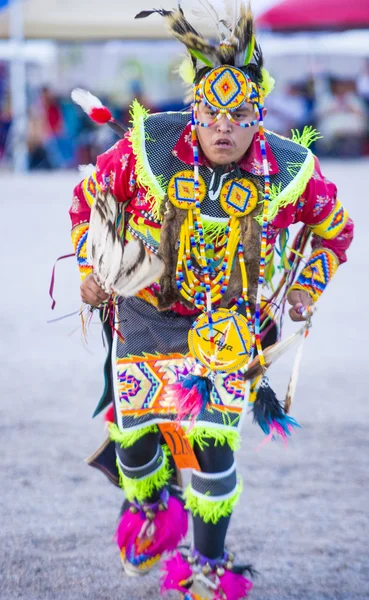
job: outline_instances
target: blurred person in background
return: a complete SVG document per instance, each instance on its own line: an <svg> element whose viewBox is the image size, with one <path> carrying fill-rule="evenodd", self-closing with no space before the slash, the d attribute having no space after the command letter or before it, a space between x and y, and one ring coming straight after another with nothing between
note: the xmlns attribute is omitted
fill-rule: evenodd
<svg viewBox="0 0 369 600"><path fill-rule="evenodd" d="M37 100L31 107L29 116L30 122L30 164L31 168L47 168L58 169L68 167L68 161L65 156L63 147L64 137L64 121L60 103L56 95L47 87L43 87Z"/></svg>
<svg viewBox="0 0 369 600"><path fill-rule="evenodd" d="M310 124L309 111L304 92L300 83L289 83L282 92L273 94L268 100L266 106L268 111L266 119L266 126L270 129L287 137L291 136L291 130L295 129L299 129L305 125Z"/></svg>
<svg viewBox="0 0 369 600"><path fill-rule="evenodd" d="M323 137L318 144L319 150L330 156L351 157L357 157L363 154L367 130L368 115L365 104L357 94L354 81L334 78L330 78L325 86L319 85L320 90L317 96L316 110L317 128Z"/></svg>
<svg viewBox="0 0 369 600"><path fill-rule="evenodd" d="M242 483L236 472L234 453L239 444L242 419L249 407L268 440L280 436L285 440L297 423L288 415L289 395L284 405L278 402L265 374L280 329L285 303L289 302L291 319L304 323L345 257L353 236L353 223L337 198L336 186L322 175L318 161L307 146L316 136L310 128L291 140L264 130L264 99L273 89L274 82L263 66L263 55L254 35L252 14L243 3L230 21L223 20L219 42L205 41L185 18L184 11L142 11L140 19L159 12L189 52L179 71L191 90L192 105L189 112L149 114L137 101L132 104L132 130L97 159L96 169L75 188L71 210L72 240L82 279L81 292L85 316L98 306L111 350L105 365L106 387L94 415L113 404L108 414L110 436L88 462L100 469L126 492L116 536L124 569L129 576L146 574L164 553L172 553L163 564L162 591L175 590L186 600L237 600L246 597L252 586L245 574L254 574L250 564L239 564L225 545L231 515L241 493ZM73 97L95 121L119 128L109 110L87 92L75 89ZM191 483L185 493L186 507L174 468L192 467ZM187 530L187 510L193 514L193 545L176 549ZM287 246L288 226L301 223L290 253ZM273 288L275 254L280 255L279 280ZM306 261L302 258L310 238L313 246Z"/></svg>
<svg viewBox="0 0 369 600"><path fill-rule="evenodd" d="M363 67L358 76L356 84L358 93L361 98L366 104L368 111L369 109L369 58L367 58L364 63Z"/></svg>
<svg viewBox="0 0 369 600"><path fill-rule="evenodd" d="M364 63L363 67L358 76L356 84L358 93L360 97L366 105L367 125L366 141L365 148L365 154L369 154L369 58L367 58Z"/></svg>

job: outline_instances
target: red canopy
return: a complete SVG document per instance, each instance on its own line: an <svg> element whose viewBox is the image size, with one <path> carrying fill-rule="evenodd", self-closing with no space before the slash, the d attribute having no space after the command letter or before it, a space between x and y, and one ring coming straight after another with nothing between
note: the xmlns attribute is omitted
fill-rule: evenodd
<svg viewBox="0 0 369 600"><path fill-rule="evenodd" d="M365 28L369 27L369 0L285 0L263 13L257 20L257 25L261 28L269 29L273 31L335 30L351 29L358 28Z"/></svg>

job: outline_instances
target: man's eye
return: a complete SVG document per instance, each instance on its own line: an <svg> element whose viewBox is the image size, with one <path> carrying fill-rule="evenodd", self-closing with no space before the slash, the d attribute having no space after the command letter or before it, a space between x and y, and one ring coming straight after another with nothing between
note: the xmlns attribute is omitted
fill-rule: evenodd
<svg viewBox="0 0 369 600"><path fill-rule="evenodd" d="M241 120L246 118L248 116L244 113L235 113L234 117L238 120Z"/></svg>
<svg viewBox="0 0 369 600"><path fill-rule="evenodd" d="M209 116L214 117L216 116L216 111L208 110L206 114Z"/></svg>

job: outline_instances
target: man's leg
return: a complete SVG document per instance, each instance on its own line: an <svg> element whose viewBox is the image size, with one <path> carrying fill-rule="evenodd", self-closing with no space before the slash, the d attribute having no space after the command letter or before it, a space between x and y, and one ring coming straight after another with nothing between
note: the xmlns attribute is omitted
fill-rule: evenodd
<svg viewBox="0 0 369 600"><path fill-rule="evenodd" d="M166 563L162 584L162 590L173 589L180 591L185 598L211 599L221 597L225 599L244 598L253 585L241 573L250 567L234 567L233 556L225 550L225 540L232 512L241 492L241 482L237 478L233 452L228 444L221 445L208 438L205 444L194 448L201 470L193 472L190 485L186 493L187 501L186 506L192 511L194 531L193 549L187 558L178 552Z"/></svg>
<svg viewBox="0 0 369 600"><path fill-rule="evenodd" d="M120 477L120 485L125 491L126 499L118 527L116 537L125 571L128 575L145 574L159 560L163 552L174 550L187 532L187 514L181 501L172 495L168 485L171 475L171 470L167 446L159 444L160 436L155 427L150 427L134 443L126 441L125 433L111 427L111 436L116 442L117 465Z"/></svg>

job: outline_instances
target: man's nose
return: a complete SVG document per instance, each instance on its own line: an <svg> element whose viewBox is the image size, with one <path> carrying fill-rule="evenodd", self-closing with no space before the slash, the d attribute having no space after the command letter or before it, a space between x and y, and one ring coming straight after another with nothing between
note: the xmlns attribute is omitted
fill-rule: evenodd
<svg viewBox="0 0 369 600"><path fill-rule="evenodd" d="M231 130L232 126L231 122L230 121L227 117L226 114L223 114L219 120L217 122L217 130L221 132L226 132Z"/></svg>

